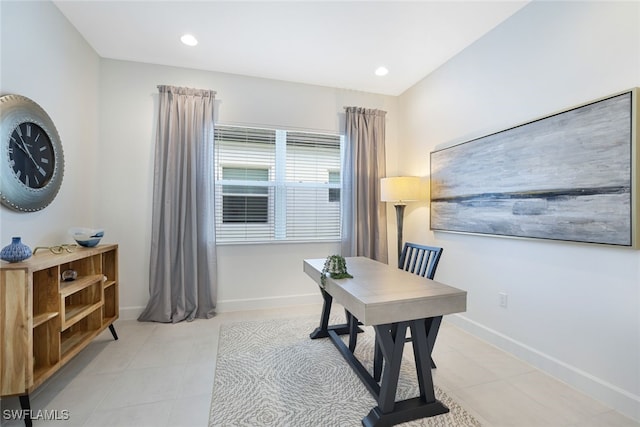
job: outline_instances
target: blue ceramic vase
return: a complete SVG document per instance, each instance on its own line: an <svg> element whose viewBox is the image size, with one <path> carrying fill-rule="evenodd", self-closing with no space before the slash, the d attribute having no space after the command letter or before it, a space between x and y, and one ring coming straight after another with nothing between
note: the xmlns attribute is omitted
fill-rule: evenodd
<svg viewBox="0 0 640 427"><path fill-rule="evenodd" d="M20 237L12 237L12 243L3 248L0 252L0 259L10 262L19 262L27 259L31 257L32 253L31 249L26 245L22 243Z"/></svg>

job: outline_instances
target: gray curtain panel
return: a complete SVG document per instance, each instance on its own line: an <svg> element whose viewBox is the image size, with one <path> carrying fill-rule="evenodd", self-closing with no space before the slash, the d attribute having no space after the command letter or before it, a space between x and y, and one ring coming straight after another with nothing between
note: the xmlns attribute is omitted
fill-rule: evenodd
<svg viewBox="0 0 640 427"><path fill-rule="evenodd" d="M165 86L159 86L159 110L155 154L150 271L150 300L138 320L176 323L183 320L191 321L195 318L211 318L214 314L217 287L216 270L214 172L214 111L215 91Z"/></svg>
<svg viewBox="0 0 640 427"><path fill-rule="evenodd" d="M388 259L386 219L386 205L380 201L380 179L386 176L385 151L385 111L355 107L345 107L346 112L345 141L345 149L343 161L342 207L343 211L341 248L343 256L365 256L386 263Z"/></svg>

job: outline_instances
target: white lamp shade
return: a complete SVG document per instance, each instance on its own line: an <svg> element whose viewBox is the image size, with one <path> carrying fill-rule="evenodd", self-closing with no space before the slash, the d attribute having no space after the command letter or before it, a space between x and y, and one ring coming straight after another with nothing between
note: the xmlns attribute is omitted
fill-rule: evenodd
<svg viewBox="0 0 640 427"><path fill-rule="evenodd" d="M400 203L424 200L427 198L427 190L425 180L419 177L389 177L381 179L381 201L390 202L396 202Z"/></svg>

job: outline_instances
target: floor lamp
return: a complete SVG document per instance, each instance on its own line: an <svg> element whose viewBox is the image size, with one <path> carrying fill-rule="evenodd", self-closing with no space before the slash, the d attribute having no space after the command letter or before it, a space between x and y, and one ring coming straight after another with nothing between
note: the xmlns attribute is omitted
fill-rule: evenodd
<svg viewBox="0 0 640 427"><path fill-rule="evenodd" d="M426 199L426 186L422 178L418 177L388 177L381 179L381 201L388 202L393 202L396 210L397 230L397 249L398 263L399 265L402 250L403 240L403 224L404 210L407 202L412 202Z"/></svg>

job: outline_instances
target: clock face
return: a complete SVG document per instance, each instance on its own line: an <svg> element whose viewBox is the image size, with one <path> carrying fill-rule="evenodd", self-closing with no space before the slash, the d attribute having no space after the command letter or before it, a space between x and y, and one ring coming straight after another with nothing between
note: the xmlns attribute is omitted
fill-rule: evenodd
<svg viewBox="0 0 640 427"><path fill-rule="evenodd" d="M33 212L43 209L51 203L57 195L62 183L64 168L64 155L59 135L50 117L38 104L26 97L12 94L0 96L0 203L6 207L21 212Z"/></svg>
<svg viewBox="0 0 640 427"><path fill-rule="evenodd" d="M8 151L9 153L9 163L16 177L26 186L34 189L43 188L50 180L54 172L55 160L53 147L50 139L46 132L37 124L30 122L25 122L18 125L11 134Z"/></svg>

